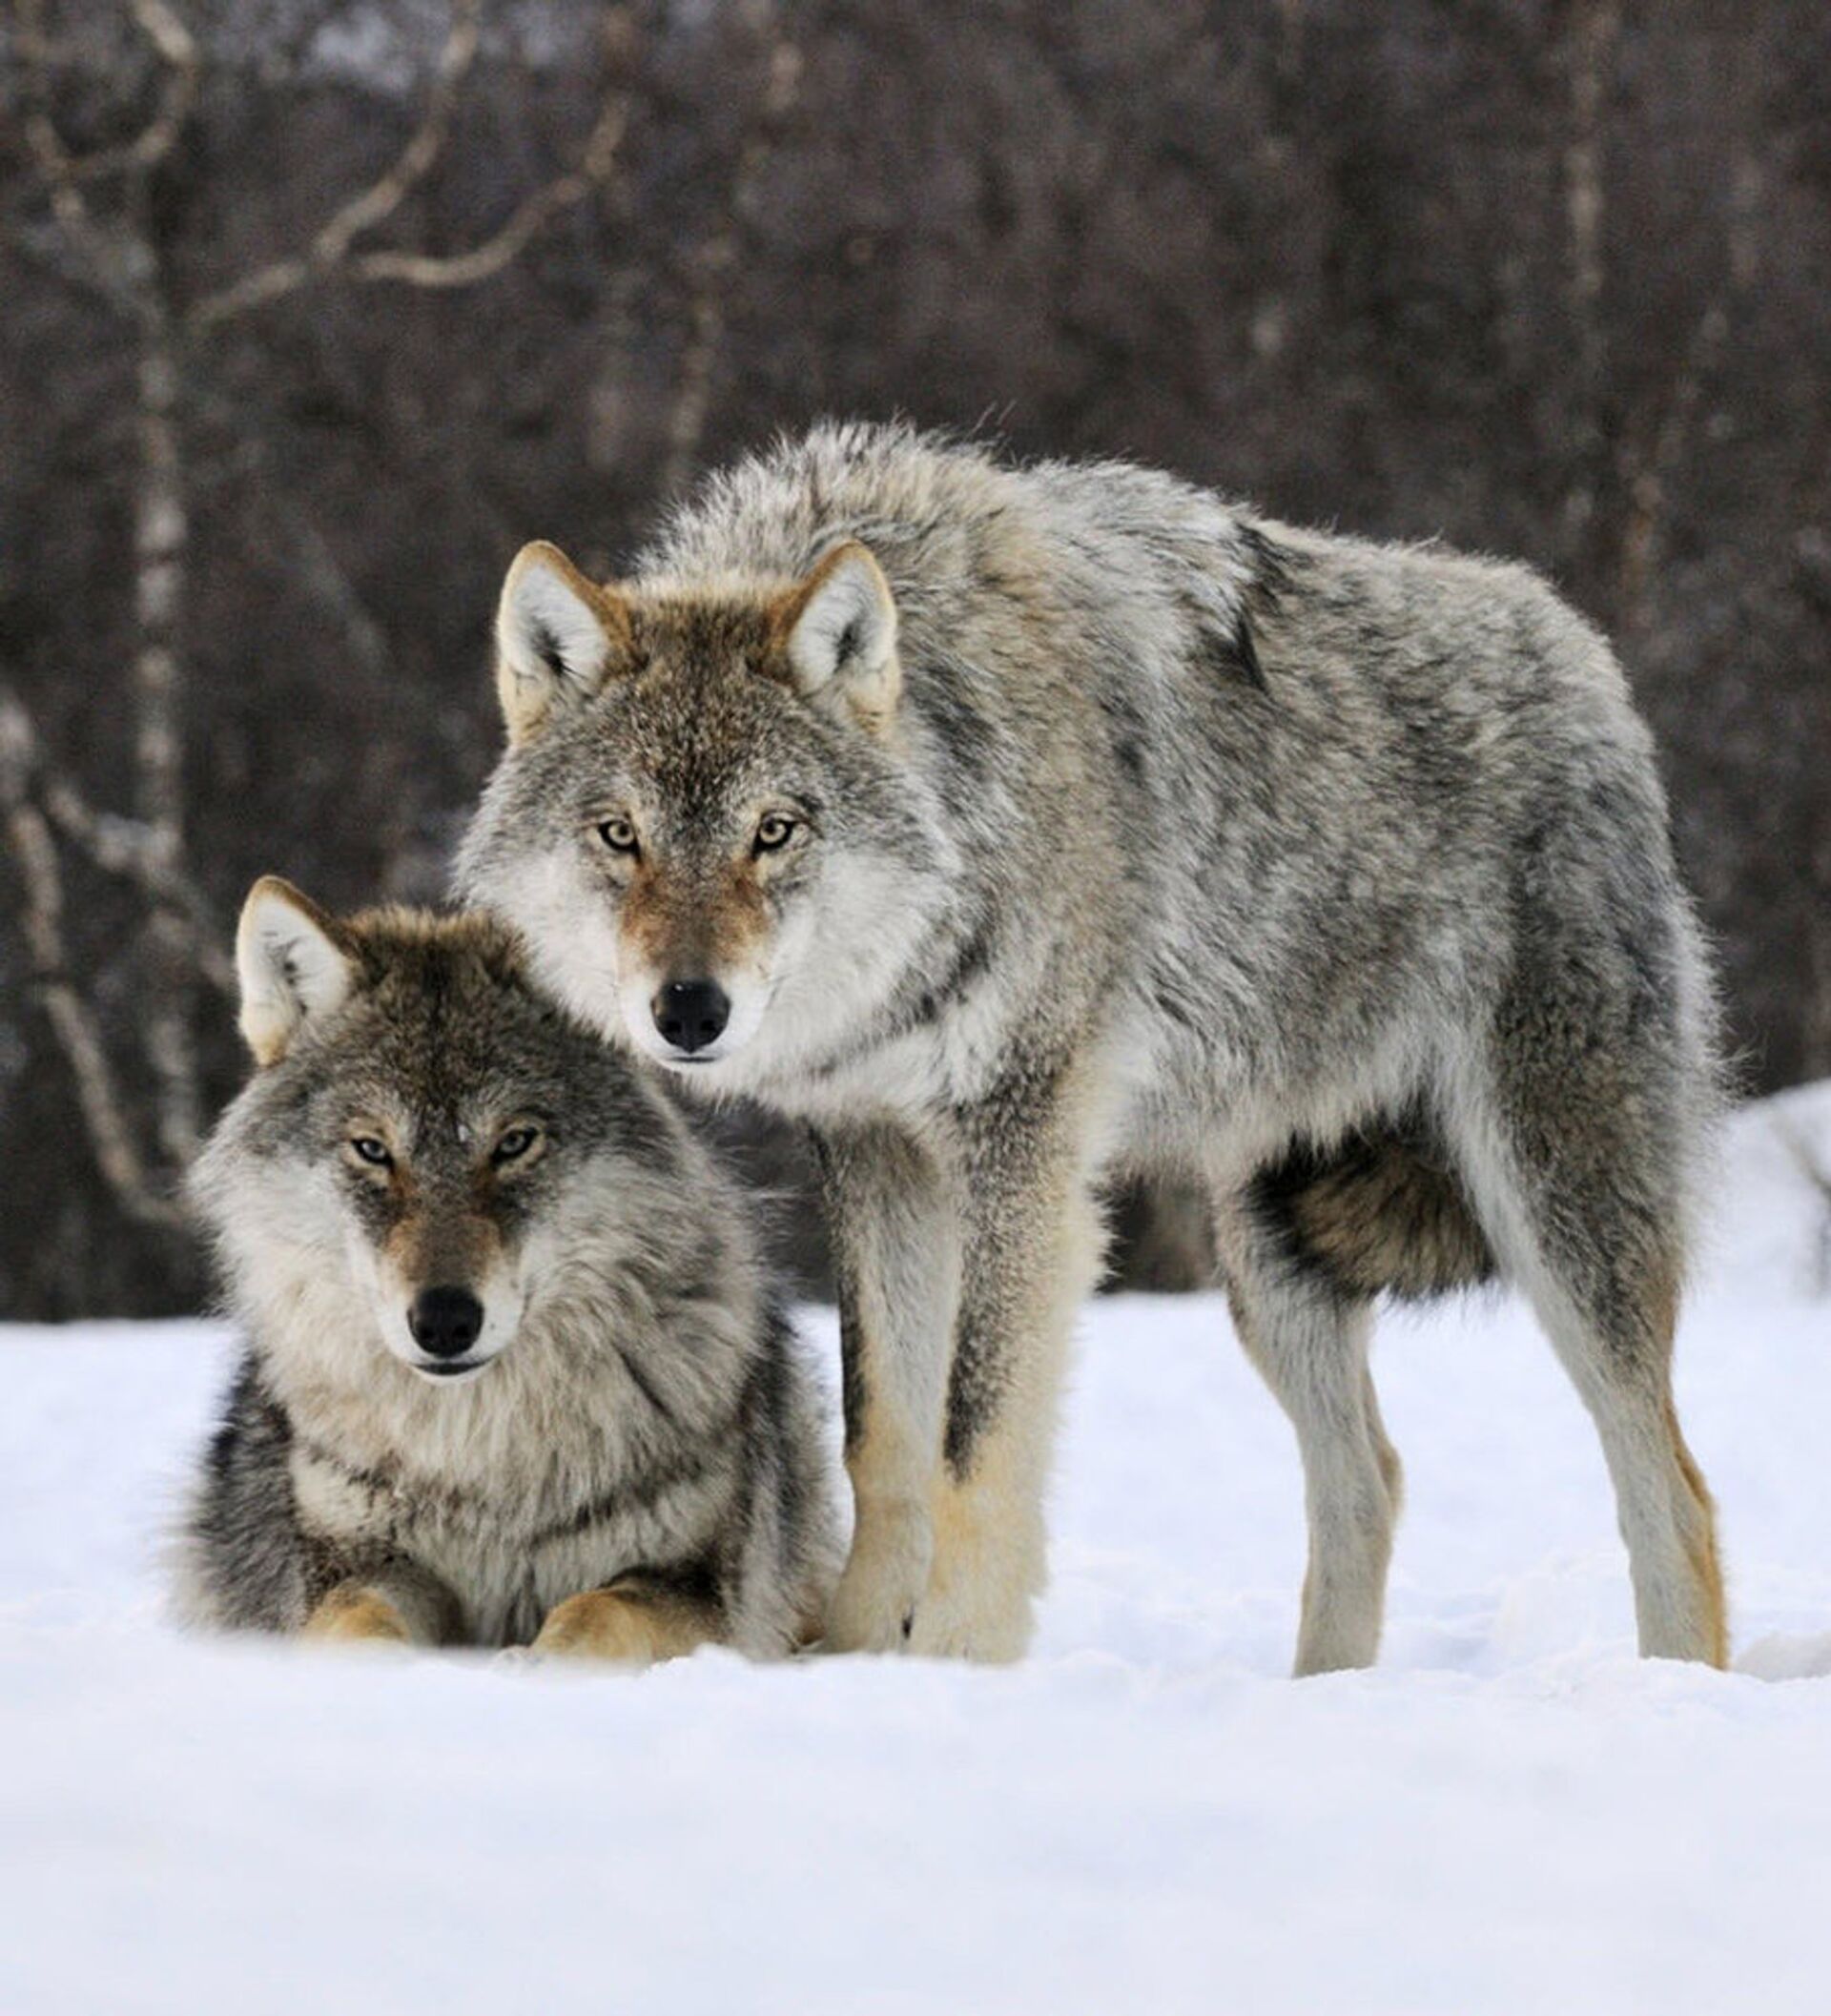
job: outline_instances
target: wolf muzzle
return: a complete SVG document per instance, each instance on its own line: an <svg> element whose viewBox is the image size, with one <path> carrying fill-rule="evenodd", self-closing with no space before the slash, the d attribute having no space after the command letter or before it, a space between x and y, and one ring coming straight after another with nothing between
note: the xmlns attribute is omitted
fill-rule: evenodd
<svg viewBox="0 0 1831 2016"><path fill-rule="evenodd" d="M657 1033L676 1051L691 1056L714 1043L728 1025L731 1003L724 989L712 978L669 979L657 991L650 1007Z"/></svg>
<svg viewBox="0 0 1831 2016"><path fill-rule="evenodd" d="M445 1376L469 1368L464 1362L483 1332L485 1312L480 1300L467 1288L442 1285L421 1290L409 1309L408 1326L415 1344L430 1362L420 1368Z"/></svg>

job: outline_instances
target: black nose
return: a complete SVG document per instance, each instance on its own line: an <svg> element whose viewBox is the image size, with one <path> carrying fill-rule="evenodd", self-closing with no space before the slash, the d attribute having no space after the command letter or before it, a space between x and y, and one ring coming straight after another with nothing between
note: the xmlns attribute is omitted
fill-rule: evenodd
<svg viewBox="0 0 1831 2016"><path fill-rule="evenodd" d="M682 1052L694 1053L715 1041L728 1023L730 1004L721 986L709 978L669 981L658 991L651 1004L654 1024L664 1039Z"/></svg>
<svg viewBox="0 0 1831 2016"><path fill-rule="evenodd" d="M435 1286L421 1291L411 1306L408 1324L415 1342L428 1354L442 1358L457 1358L466 1353L479 1339L485 1312L476 1296L463 1287Z"/></svg>

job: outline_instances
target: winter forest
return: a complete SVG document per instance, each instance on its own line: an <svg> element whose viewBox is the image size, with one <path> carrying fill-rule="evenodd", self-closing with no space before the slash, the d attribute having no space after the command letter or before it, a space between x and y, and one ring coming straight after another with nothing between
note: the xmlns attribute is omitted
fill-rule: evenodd
<svg viewBox="0 0 1831 2016"><path fill-rule="evenodd" d="M1106 452L1156 463L1290 519L1529 559L1613 635L1662 746L1681 858L1719 949L1740 1089L1760 1093L1831 1073L1831 17L1811 0L1350 5L1342 0L1048 4L484 6L478 0L10 0L0 31L0 1312L17 1318L192 1308L204 1286L177 1192L203 1128L239 1077L226 944L245 887L277 868L332 905L441 893L448 850L498 746L486 627L504 564L525 539L548 535L607 574L694 472L818 415L895 415L1001 435L1022 453ZM1192 1278L1201 1240L1171 1193L1127 1199L1123 1279L1167 1286ZM800 1180L792 1144L751 1130L749 1163L777 1188Z"/></svg>

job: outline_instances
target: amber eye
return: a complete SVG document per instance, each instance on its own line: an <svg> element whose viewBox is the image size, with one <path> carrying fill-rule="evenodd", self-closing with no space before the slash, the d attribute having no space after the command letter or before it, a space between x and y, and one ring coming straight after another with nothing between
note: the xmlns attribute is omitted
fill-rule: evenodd
<svg viewBox="0 0 1831 2016"><path fill-rule="evenodd" d="M492 1153L492 1162L499 1165L515 1162L525 1157L539 1138L539 1129L530 1125L520 1125L505 1131L499 1140Z"/></svg>
<svg viewBox="0 0 1831 2016"><path fill-rule="evenodd" d="M783 813L768 813L759 821L754 839L754 852L759 853L776 851L785 846L796 832L797 822Z"/></svg>
<svg viewBox="0 0 1831 2016"><path fill-rule="evenodd" d="M597 833L605 845L614 853L632 855L639 852L637 835L631 820L620 816L604 820L597 827Z"/></svg>
<svg viewBox="0 0 1831 2016"><path fill-rule="evenodd" d="M373 1166L385 1168L393 1166L393 1157L385 1143L377 1138L369 1136L356 1136L351 1139L350 1147L359 1160Z"/></svg>

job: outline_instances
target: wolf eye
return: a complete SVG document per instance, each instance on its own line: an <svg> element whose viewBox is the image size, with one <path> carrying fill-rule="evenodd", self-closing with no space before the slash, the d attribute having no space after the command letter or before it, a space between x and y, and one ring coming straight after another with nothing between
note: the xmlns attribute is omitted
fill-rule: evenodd
<svg viewBox="0 0 1831 2016"><path fill-rule="evenodd" d="M786 845L797 829L797 822L784 813L769 813L759 822L754 838L754 852L759 853L777 851Z"/></svg>
<svg viewBox="0 0 1831 2016"><path fill-rule="evenodd" d="M351 1138L350 1144L353 1151L361 1162L377 1167L391 1167L394 1158L385 1143L373 1136L357 1136Z"/></svg>
<svg viewBox="0 0 1831 2016"><path fill-rule="evenodd" d="M639 852L638 840L632 822L626 817L619 816L604 820L596 827L597 833L606 846L615 853L633 855Z"/></svg>
<svg viewBox="0 0 1831 2016"><path fill-rule="evenodd" d="M509 1129L500 1138L492 1153L492 1162L499 1165L524 1158L533 1146L539 1137L539 1130L530 1124Z"/></svg>

